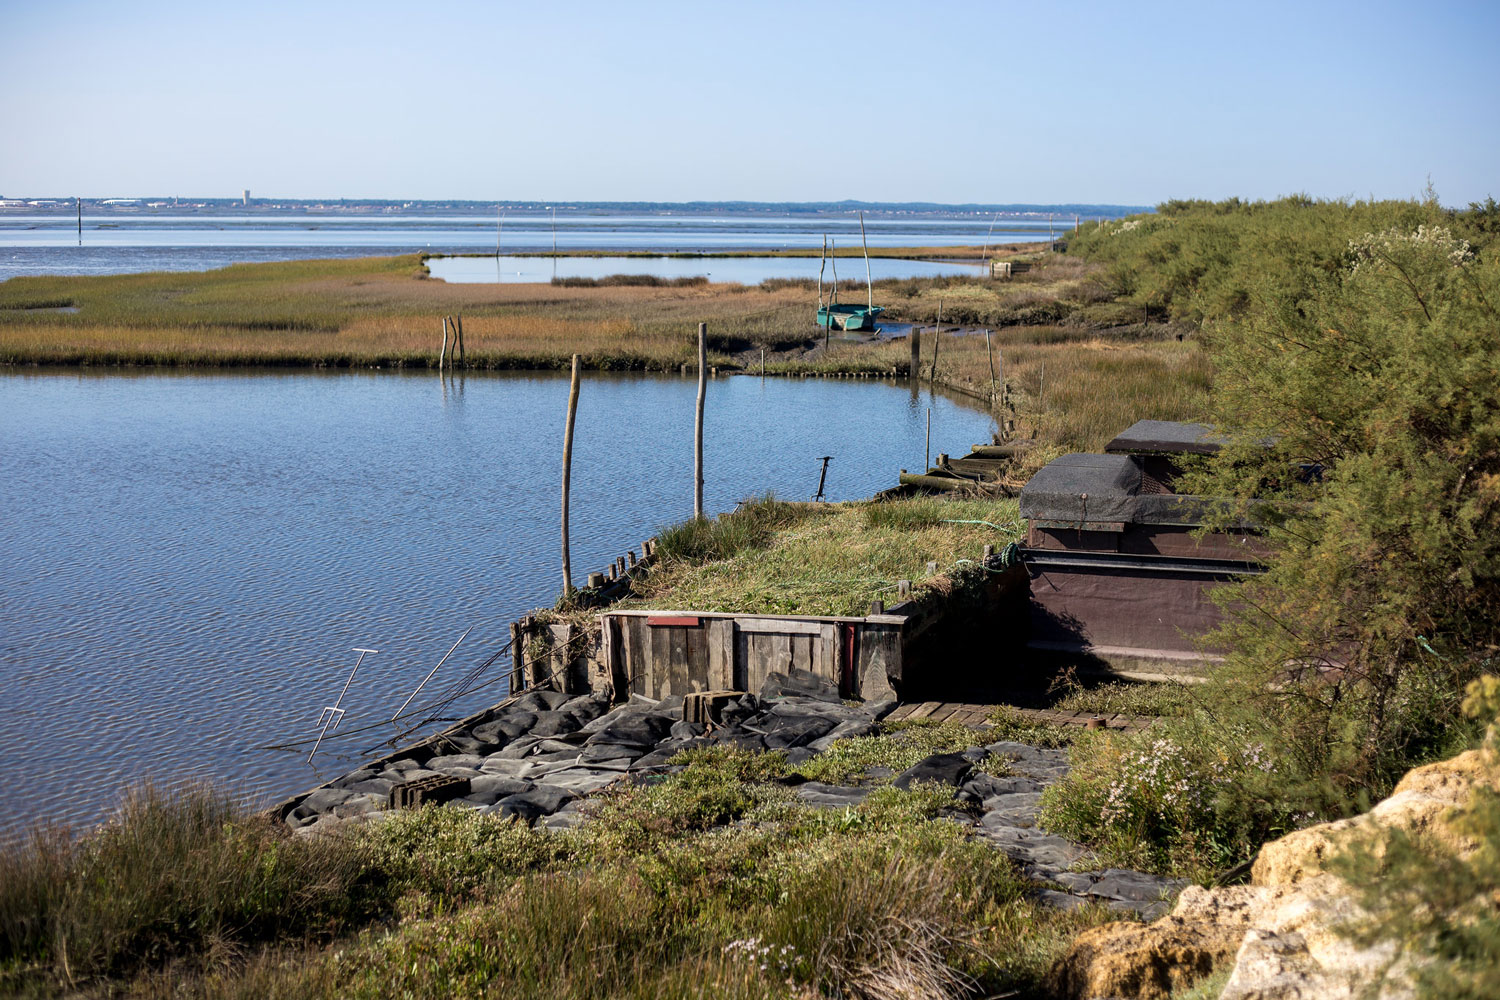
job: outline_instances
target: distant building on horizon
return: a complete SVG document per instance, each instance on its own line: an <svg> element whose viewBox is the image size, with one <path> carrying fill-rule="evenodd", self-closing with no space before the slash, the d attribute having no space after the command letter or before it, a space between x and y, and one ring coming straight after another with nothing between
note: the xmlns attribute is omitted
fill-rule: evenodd
<svg viewBox="0 0 1500 1000"><path fill-rule="evenodd" d="M250 189L242 189L242 205L248 206L250 195Z"/></svg>

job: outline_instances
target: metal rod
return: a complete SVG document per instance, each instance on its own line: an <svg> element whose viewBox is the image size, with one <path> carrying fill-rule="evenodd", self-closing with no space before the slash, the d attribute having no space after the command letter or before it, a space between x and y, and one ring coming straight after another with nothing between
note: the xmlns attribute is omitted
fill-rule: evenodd
<svg viewBox="0 0 1500 1000"><path fill-rule="evenodd" d="M391 718L392 723L400 716L415 697L431 679L472 630L473 625L462 634L460 638L423 680Z"/></svg>
<svg viewBox="0 0 1500 1000"><path fill-rule="evenodd" d="M331 729L336 729L346 711L341 708L342 700L352 683L365 655L378 653L378 650L355 647L353 651L361 653L334 705L325 707L320 714L318 722L322 725L322 729L307 759L310 764L320 746L322 740Z"/></svg>
<svg viewBox="0 0 1500 1000"><path fill-rule="evenodd" d="M824 456L820 459L822 464L817 492L814 498L815 501L822 500L824 496L824 489L825 485L827 468L832 456Z"/></svg>

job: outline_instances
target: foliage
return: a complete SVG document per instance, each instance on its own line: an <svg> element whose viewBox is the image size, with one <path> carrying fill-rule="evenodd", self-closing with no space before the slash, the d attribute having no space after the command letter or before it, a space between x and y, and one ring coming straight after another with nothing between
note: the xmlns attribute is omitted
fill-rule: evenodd
<svg viewBox="0 0 1500 1000"><path fill-rule="evenodd" d="M1230 621L1211 641L1230 652L1184 717L1160 721L1147 737L1116 737L1118 747L1079 749L1082 768L1052 794L1054 817L1074 834L1163 865L1208 865L1242 856L1286 826L1362 808L1411 766L1452 752L1474 735L1458 711L1464 683L1491 668L1500 630L1500 262L1470 215L1444 212L1434 201L1343 204L1295 198L1272 203L1168 203L1156 217L1091 229L1072 248L1110 262L1113 277L1130 296L1205 323L1205 342L1215 362L1215 420L1234 444L1184 484L1184 491L1225 498L1223 517L1258 519L1277 554L1268 571L1219 590ZM1157 739L1165 768L1208 790L1189 814L1175 814L1153 781L1134 791L1121 815L1108 790L1129 787L1138 768L1152 767ZM1247 754L1275 764L1268 776Z"/></svg>
<svg viewBox="0 0 1500 1000"><path fill-rule="evenodd" d="M1449 827L1473 847L1469 850L1403 829L1382 829L1370 839L1350 846L1332 860L1330 869L1354 886L1364 913L1361 919L1338 928L1365 948L1381 942L1394 942L1406 960L1386 972L1398 980L1409 976L1420 998L1489 998L1500 979L1500 912L1495 905L1500 889L1500 717L1500 680L1491 675L1471 683L1466 707L1471 717L1493 719L1481 750L1484 769L1468 803L1448 818Z"/></svg>
<svg viewBox="0 0 1500 1000"><path fill-rule="evenodd" d="M147 784L128 795L113 819L80 840L56 830L36 830L29 841L0 852L0 970L8 965L28 975L68 985L124 973L184 953L222 943L248 943L329 934L363 913L371 901L362 884L363 866L355 849L341 839L289 840L263 818L243 818L225 795L197 785L169 794Z"/></svg>
<svg viewBox="0 0 1500 1000"><path fill-rule="evenodd" d="M826 751L795 767L796 772L811 780L837 784L865 777L872 768L882 768L898 774L932 754L957 752L974 746L977 734L966 726L956 723L937 724L919 720L914 722L882 723L880 734L839 739ZM997 760L988 767L1003 769L1003 763ZM892 774L874 780L889 781Z"/></svg>

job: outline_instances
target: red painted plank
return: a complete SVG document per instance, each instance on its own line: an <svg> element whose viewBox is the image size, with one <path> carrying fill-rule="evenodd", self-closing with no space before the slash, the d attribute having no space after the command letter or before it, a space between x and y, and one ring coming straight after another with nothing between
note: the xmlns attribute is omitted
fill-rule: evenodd
<svg viewBox="0 0 1500 1000"><path fill-rule="evenodd" d="M700 626L700 618L695 616L652 616L647 618L647 626L657 626L696 627Z"/></svg>

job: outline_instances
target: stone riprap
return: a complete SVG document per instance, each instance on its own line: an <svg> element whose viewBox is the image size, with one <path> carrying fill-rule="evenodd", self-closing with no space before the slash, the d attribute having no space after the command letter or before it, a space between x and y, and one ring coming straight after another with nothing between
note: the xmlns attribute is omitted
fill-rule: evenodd
<svg viewBox="0 0 1500 1000"><path fill-rule="evenodd" d="M638 697L615 707L603 695L570 696L550 690L531 690L422 744L360 768L280 807L279 814L296 833L307 836L352 818L382 813L396 786L439 775L468 780L447 803L555 830L567 830L586 820L581 805L592 794L620 780L672 770L671 759L686 749L719 745L745 749L782 751L793 767L828 749L836 740L872 734L895 703L845 704L824 682L798 671L796 677L773 675L759 692L726 701L713 725L684 721L681 696L655 701ZM954 789L954 807L942 811L943 818L971 826L976 835L1011 857L1024 873L1042 883L1041 899L1055 906L1078 906L1093 901L1153 918L1186 883L1123 870L1086 870L1089 855L1081 845L1036 829L1041 792L1067 772L1066 751L1004 741L981 745L960 752L933 754L900 774L873 767L846 786L805 780L794 788L798 800L811 807L842 809L859 805L876 784L889 780L903 790L919 783L948 785ZM1005 762L1004 777L982 772L978 766L996 756Z"/></svg>

